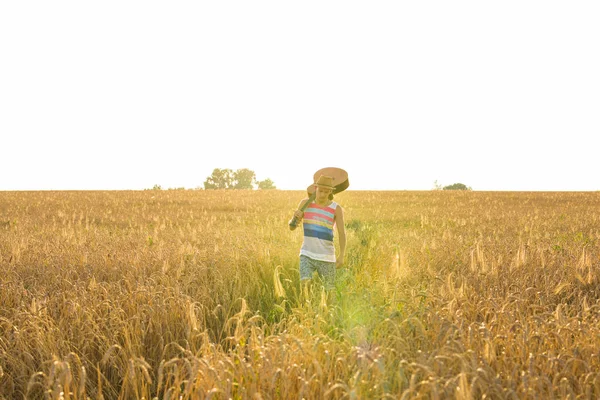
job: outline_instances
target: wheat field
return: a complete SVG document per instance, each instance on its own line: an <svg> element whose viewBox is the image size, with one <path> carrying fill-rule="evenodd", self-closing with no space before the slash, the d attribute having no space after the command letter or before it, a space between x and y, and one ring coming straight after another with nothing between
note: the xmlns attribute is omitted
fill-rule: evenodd
<svg viewBox="0 0 600 400"><path fill-rule="evenodd" d="M335 197L345 210L348 243L345 268L338 270L335 290L326 294L315 279L308 297L300 295L297 257L302 239L302 230L290 231L286 225L303 193L299 191L154 191L124 192L0 192L0 398L5 399L300 399L427 398L436 399L592 399L600 397L600 304L599 281L600 193L429 192L344 192Z"/></svg>

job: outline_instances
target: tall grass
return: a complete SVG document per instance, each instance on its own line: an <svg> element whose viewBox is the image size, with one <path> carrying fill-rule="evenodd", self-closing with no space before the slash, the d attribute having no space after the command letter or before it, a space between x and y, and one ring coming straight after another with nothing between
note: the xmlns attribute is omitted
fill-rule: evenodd
<svg viewBox="0 0 600 400"><path fill-rule="evenodd" d="M460 398L599 398L600 392L598 254L600 196L596 193L543 193L345 192L336 197L345 209L348 235L347 268L339 270L335 291L326 295L315 282L307 299L301 295L297 268L302 230L289 231L286 224L302 192L268 191L148 191L144 192L0 192L0 398L103 399L156 398Z"/></svg>

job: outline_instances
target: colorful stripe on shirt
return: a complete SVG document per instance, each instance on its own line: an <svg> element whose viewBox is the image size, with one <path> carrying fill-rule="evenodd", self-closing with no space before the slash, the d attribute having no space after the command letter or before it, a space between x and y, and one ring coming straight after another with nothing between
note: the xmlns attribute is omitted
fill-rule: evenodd
<svg viewBox="0 0 600 400"><path fill-rule="evenodd" d="M333 241L333 231L330 229L316 225L306 224L305 222L304 227L304 236L317 238L330 241Z"/></svg>
<svg viewBox="0 0 600 400"><path fill-rule="evenodd" d="M304 230L304 236L313 237L329 241L333 241L333 231L335 211L334 209L326 206L321 206L313 202L305 211L304 216L304 222L303 226Z"/></svg>

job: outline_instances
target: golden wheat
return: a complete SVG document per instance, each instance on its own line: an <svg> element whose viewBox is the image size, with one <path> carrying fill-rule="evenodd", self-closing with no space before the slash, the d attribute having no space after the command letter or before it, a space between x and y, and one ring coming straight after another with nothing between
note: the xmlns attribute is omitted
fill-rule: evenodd
<svg viewBox="0 0 600 400"><path fill-rule="evenodd" d="M374 192L346 192L337 196L346 212L348 238L347 269L338 270L336 289L328 297L315 282L307 299L301 295L297 269L301 230L290 232L286 224L302 192L277 191L148 191L140 192L0 192L0 370L0 398L103 399L290 398L600 398L598 241L600 237L600 196L596 193Z"/></svg>

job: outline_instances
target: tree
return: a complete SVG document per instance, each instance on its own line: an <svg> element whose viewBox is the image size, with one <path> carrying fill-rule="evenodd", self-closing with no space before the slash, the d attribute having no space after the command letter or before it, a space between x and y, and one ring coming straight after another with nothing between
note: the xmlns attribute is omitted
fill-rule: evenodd
<svg viewBox="0 0 600 400"><path fill-rule="evenodd" d="M267 178L267 179L258 182L258 188L262 190L276 189L276 187L271 179Z"/></svg>
<svg viewBox="0 0 600 400"><path fill-rule="evenodd" d="M472 190L472 188L465 185L461 183L457 183L443 187L443 190Z"/></svg>
<svg viewBox="0 0 600 400"><path fill-rule="evenodd" d="M212 175L208 177L204 183L204 189L247 189L251 190L255 188L255 185L258 185L259 189L276 189L274 182L267 178L263 181L259 182L257 181L255 172L249 169L245 168L234 171L230 169L217 169L219 168L213 170Z"/></svg>
<svg viewBox="0 0 600 400"><path fill-rule="evenodd" d="M217 168L213 170L212 175L208 177L204 183L204 189L229 189L233 187L234 176L232 169L221 169Z"/></svg>
<svg viewBox="0 0 600 400"><path fill-rule="evenodd" d="M234 179L234 184L233 189L253 189L256 182L255 172L246 168L242 169L239 169L235 171L233 175Z"/></svg>

